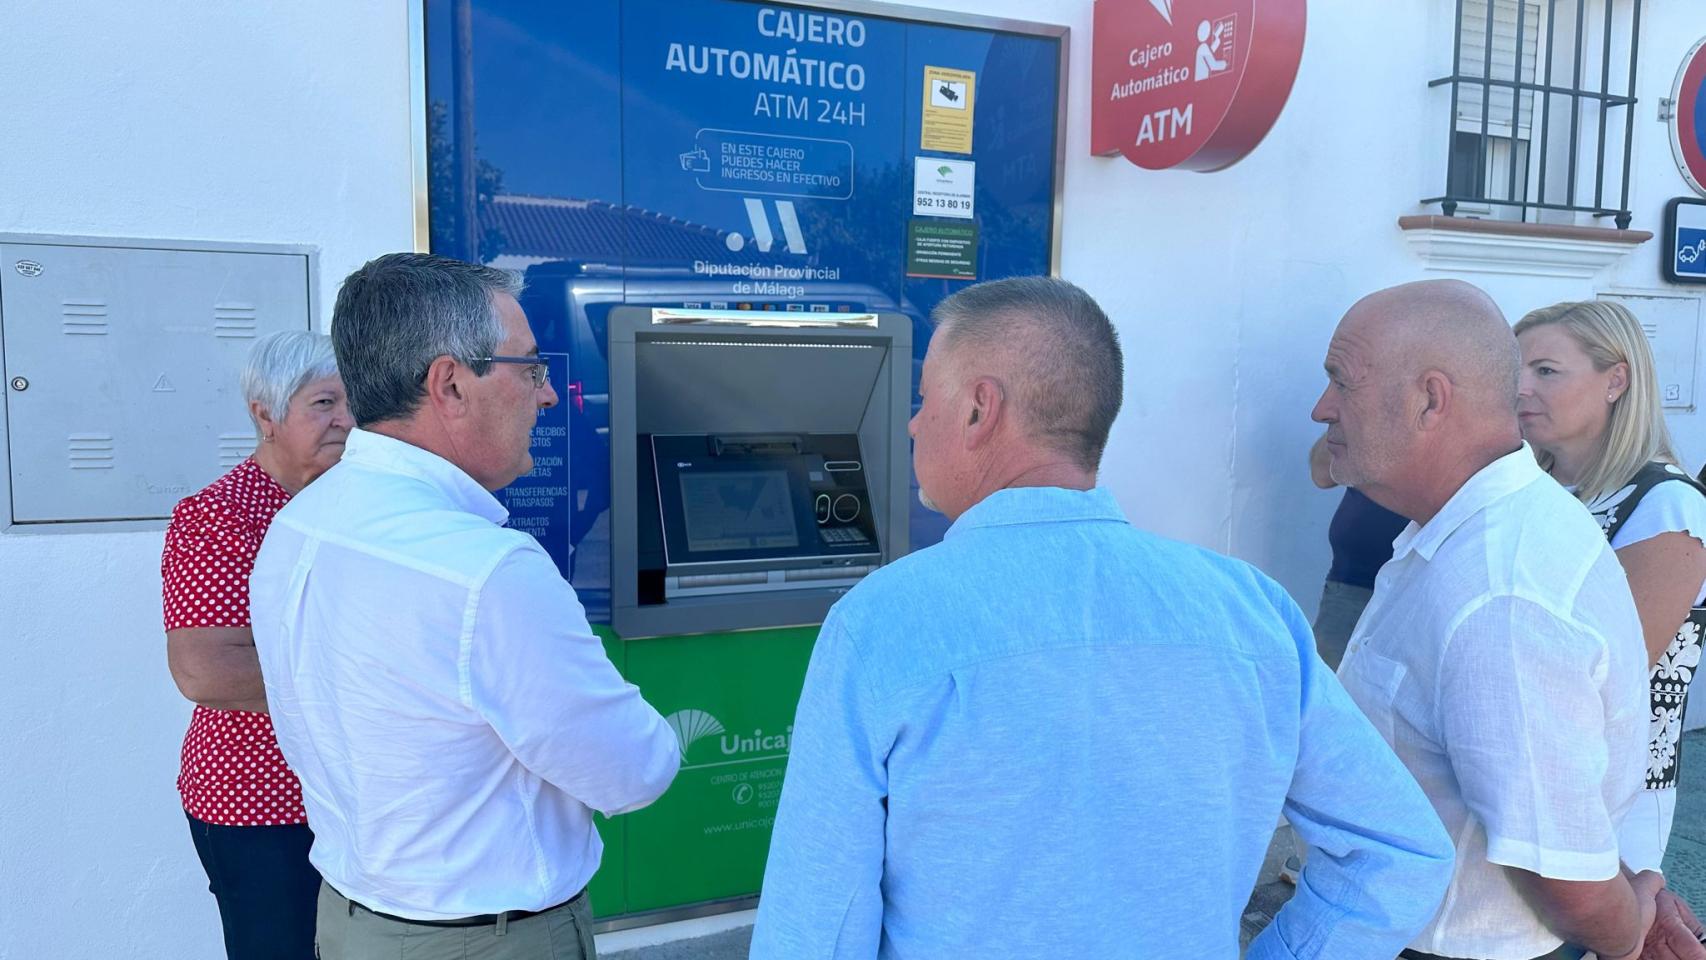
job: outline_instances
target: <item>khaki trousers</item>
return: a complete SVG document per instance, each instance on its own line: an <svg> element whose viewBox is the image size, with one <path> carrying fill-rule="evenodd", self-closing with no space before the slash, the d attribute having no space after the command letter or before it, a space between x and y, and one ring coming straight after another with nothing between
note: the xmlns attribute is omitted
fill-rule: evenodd
<svg viewBox="0 0 1706 960"><path fill-rule="evenodd" d="M420 925L378 915L352 903L327 884L322 884L319 895L316 929L316 955L322 960L592 960L596 958L589 901L584 894L557 908L519 920L473 927L440 927Z"/></svg>

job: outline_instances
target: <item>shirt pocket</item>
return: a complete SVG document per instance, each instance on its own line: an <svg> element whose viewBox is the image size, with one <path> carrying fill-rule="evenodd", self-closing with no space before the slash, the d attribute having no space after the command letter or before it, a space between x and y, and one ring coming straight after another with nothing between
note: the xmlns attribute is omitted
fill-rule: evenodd
<svg viewBox="0 0 1706 960"><path fill-rule="evenodd" d="M1402 714L1400 690L1407 675L1407 665L1370 650L1359 638L1356 649L1344 662L1341 679L1357 704L1389 745L1396 745Z"/></svg>

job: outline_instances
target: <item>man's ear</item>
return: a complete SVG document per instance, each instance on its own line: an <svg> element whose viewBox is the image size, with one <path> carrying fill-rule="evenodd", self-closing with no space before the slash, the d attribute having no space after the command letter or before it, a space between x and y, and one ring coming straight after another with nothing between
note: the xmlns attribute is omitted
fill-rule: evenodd
<svg viewBox="0 0 1706 960"><path fill-rule="evenodd" d="M1418 429L1425 431L1436 429L1442 424L1451 411L1454 400L1454 386L1449 378L1444 372L1437 370L1427 370L1422 376L1420 382L1425 403L1418 416L1417 425Z"/></svg>
<svg viewBox="0 0 1706 960"><path fill-rule="evenodd" d="M973 383L969 392L972 403L964 430L966 449L975 449L987 443L994 434L1004 414L1005 396L1003 386L993 378L983 377Z"/></svg>
<svg viewBox="0 0 1706 960"><path fill-rule="evenodd" d="M458 417L466 413L468 404L466 380L473 376L473 372L446 354L434 359L429 366L424 381L426 395L425 399L441 416Z"/></svg>

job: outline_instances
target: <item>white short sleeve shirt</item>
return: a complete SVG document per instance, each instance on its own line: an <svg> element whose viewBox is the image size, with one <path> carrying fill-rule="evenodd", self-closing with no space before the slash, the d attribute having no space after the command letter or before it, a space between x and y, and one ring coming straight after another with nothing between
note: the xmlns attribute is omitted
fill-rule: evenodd
<svg viewBox="0 0 1706 960"><path fill-rule="evenodd" d="M1617 826L1642 787L1647 719L1646 660L1640 624L1622 568L1587 509L1540 470L1526 445L1476 473L1426 525L1411 524L1396 540L1393 558L1377 576L1374 595L1352 637L1339 674L1344 685L1425 791L1456 845L1455 874L1437 916L1410 946L1435 955L1524 960L1549 952L1561 943L1521 898L1507 867L1560 880L1609 880L1620 868Z"/></svg>
<svg viewBox="0 0 1706 960"><path fill-rule="evenodd" d="M1706 543L1706 499L1688 483L1666 481L1652 487L1640 501L1611 542L1613 549L1620 549L1667 533L1682 532ZM1694 600L1697 607L1706 601L1706 581ZM1600 501L1589 505L1590 510L1599 508ZM1679 473L1681 468L1671 467Z"/></svg>
<svg viewBox="0 0 1706 960"><path fill-rule="evenodd" d="M1691 483L1666 481L1652 486L1633 508L1610 541L1615 551L1670 533L1682 533L1698 540L1706 539L1706 498ZM1624 863L1633 870L1661 869L1671 832L1677 796L1676 787L1644 790L1619 830ZM1698 647L1675 641L1649 676L1654 693L1650 715L1650 735L1647 756L1650 777L1661 777L1675 759L1683 722L1681 706L1670 706L1658 691L1670 688L1687 674L1690 657L1698 653ZM1587 505L1589 510L1607 527L1636 488L1633 483L1606 493ZM1706 603L1706 580L1695 594L1694 607ZM1667 472L1680 477L1688 476L1679 466L1667 465Z"/></svg>

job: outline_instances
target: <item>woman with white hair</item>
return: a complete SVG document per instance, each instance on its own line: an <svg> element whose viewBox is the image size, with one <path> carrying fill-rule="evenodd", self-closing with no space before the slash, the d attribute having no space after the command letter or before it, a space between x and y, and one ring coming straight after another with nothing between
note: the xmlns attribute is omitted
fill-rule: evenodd
<svg viewBox="0 0 1706 960"><path fill-rule="evenodd" d="M314 955L315 908L320 878L307 859L311 841L299 784L281 755L267 711L264 687L250 629L248 582L258 548L276 512L296 493L338 461L352 424L329 336L293 330L268 336L255 343L241 378L242 391L258 435L254 454L199 492L178 502L166 533L161 569L169 667L181 693L196 704L183 745L178 786L194 842L220 910L227 956L232 960L310 960Z"/></svg>
<svg viewBox="0 0 1706 960"><path fill-rule="evenodd" d="M1690 682L1702 656L1702 632L1706 620L1706 491L1678 465L1663 415L1653 360L1641 325L1626 307L1608 301L1565 302L1529 313L1514 327L1523 358L1517 411L1523 435L1535 451L1542 467L1577 496L1599 521L1626 572L1639 614L1650 665L1651 719L1646 788L1627 815L1620 832L1621 857L1631 870L1659 870L1674 816L1681 730Z"/></svg>

